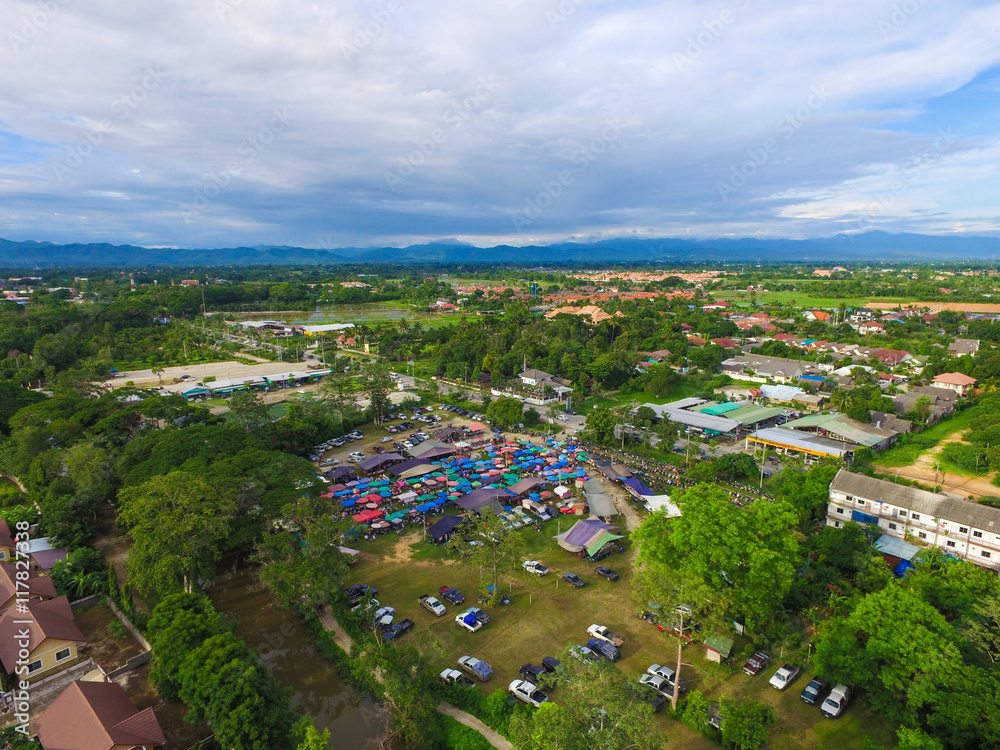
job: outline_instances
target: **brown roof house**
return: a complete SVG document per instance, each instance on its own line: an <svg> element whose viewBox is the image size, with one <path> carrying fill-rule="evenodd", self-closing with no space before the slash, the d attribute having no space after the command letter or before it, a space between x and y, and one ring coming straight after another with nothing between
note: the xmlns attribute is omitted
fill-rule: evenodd
<svg viewBox="0 0 1000 750"><path fill-rule="evenodd" d="M70 684L36 721L33 727L43 750L131 750L141 748L145 750L165 745L165 738L152 708L137 710L120 686L113 682L91 682L77 681Z"/></svg>
<svg viewBox="0 0 1000 750"><path fill-rule="evenodd" d="M0 663L7 674L16 673L23 679L33 680L53 674L77 662L78 658L78 645L87 641L77 626L67 596L62 596L51 600L38 600L27 603L27 612L18 612L16 607L11 608L0 616Z"/></svg>
<svg viewBox="0 0 1000 750"><path fill-rule="evenodd" d="M27 586L26 590L22 587L23 598L36 600L41 599L54 599L57 595L54 583L49 576L41 576L33 568L25 572L28 576L27 581L21 582ZM17 565L13 562L0 562L0 613L6 611L14 602L17 597Z"/></svg>
<svg viewBox="0 0 1000 750"><path fill-rule="evenodd" d="M10 528L6 519L0 518L0 560L10 560L14 558L16 547Z"/></svg>

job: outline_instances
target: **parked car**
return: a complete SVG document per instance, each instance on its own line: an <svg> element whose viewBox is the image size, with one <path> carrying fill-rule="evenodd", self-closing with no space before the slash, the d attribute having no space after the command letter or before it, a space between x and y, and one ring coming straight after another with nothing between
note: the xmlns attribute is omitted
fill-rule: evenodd
<svg viewBox="0 0 1000 750"><path fill-rule="evenodd" d="M672 683L660 676L649 674L642 674L639 679L639 684L666 698L672 697L674 691L674 687Z"/></svg>
<svg viewBox="0 0 1000 750"><path fill-rule="evenodd" d="M444 586L439 589L440 596L446 600L457 606L461 604L465 601L465 597L456 589L452 587Z"/></svg>
<svg viewBox="0 0 1000 750"><path fill-rule="evenodd" d="M800 698L808 704L813 705L821 701L823 696L829 688L830 684L816 677L809 682L800 694Z"/></svg>
<svg viewBox="0 0 1000 750"><path fill-rule="evenodd" d="M479 630L483 627L483 624L471 611L467 610L456 615L455 622L470 632L473 633Z"/></svg>
<svg viewBox="0 0 1000 750"><path fill-rule="evenodd" d="M355 463L365 460L365 455L360 452L351 452L348 457L349 461Z"/></svg>
<svg viewBox="0 0 1000 750"><path fill-rule="evenodd" d="M722 724L724 720L720 713L720 707L718 703L714 702L709 702L707 711L708 715L708 722L710 726L717 730L721 730Z"/></svg>
<svg viewBox="0 0 1000 750"><path fill-rule="evenodd" d="M656 664L652 664L647 669L648 674L660 676L667 680L671 685L671 690L676 674L675 670L667 666L663 666ZM680 692L686 691L687 687L686 679L680 678L678 687Z"/></svg>
<svg viewBox="0 0 1000 750"><path fill-rule="evenodd" d="M434 597L429 595L422 595L418 597L418 603L424 608L431 612L436 616L440 617L446 614L446 608L441 602Z"/></svg>
<svg viewBox="0 0 1000 750"><path fill-rule="evenodd" d="M619 580L619 575L611 569L607 567L603 566L599 566L595 569L595 573L599 576L603 577L610 581L615 581Z"/></svg>
<svg viewBox="0 0 1000 750"><path fill-rule="evenodd" d="M550 572L548 568L537 561L530 560L525 562L521 565L527 572L536 574L540 576L546 575Z"/></svg>
<svg viewBox="0 0 1000 750"><path fill-rule="evenodd" d="M413 621L409 619L405 619L400 622L394 623L385 630L382 637L386 640L394 640L412 629L414 625Z"/></svg>
<svg viewBox="0 0 1000 750"><path fill-rule="evenodd" d="M790 664L786 664L779 668L769 681L770 685L779 690L785 690L797 676L800 671L800 667Z"/></svg>
<svg viewBox="0 0 1000 750"><path fill-rule="evenodd" d="M541 664L547 673L554 673L561 667L561 663L553 657L547 657L542 658Z"/></svg>
<svg viewBox="0 0 1000 750"><path fill-rule="evenodd" d="M361 599L367 595L376 596L379 591L367 584L355 584L344 590L351 607L357 604Z"/></svg>
<svg viewBox="0 0 1000 750"><path fill-rule="evenodd" d="M446 685L455 685L465 687L473 687L475 683L458 670L449 668L444 670L439 674L439 678L442 683Z"/></svg>
<svg viewBox="0 0 1000 750"><path fill-rule="evenodd" d="M847 707L850 697L850 691L849 687L843 684L837 684L826 698L821 705L821 712L829 718L836 718L840 716Z"/></svg>
<svg viewBox="0 0 1000 750"><path fill-rule="evenodd" d="M585 582L577 575L572 573L567 573L562 576L563 580L570 584L572 586L576 588L581 588L585 586Z"/></svg>
<svg viewBox="0 0 1000 750"><path fill-rule="evenodd" d="M624 547L612 541L605 544L596 552L592 555L587 556L587 560L591 562L597 562L604 559L617 552L624 552Z"/></svg>
<svg viewBox="0 0 1000 750"><path fill-rule="evenodd" d="M471 614L472 614L483 624L489 623L490 616L479 607L469 607L466 611Z"/></svg>
<svg viewBox="0 0 1000 750"><path fill-rule="evenodd" d="M521 702L531 705L537 708L548 699L547 695L535 689L535 686L524 680L514 680L509 685L509 694Z"/></svg>
<svg viewBox="0 0 1000 750"><path fill-rule="evenodd" d="M528 681L533 685L537 685L540 678L548 673L543 667L534 665L529 663L521 666L519 672L522 679Z"/></svg>
<svg viewBox="0 0 1000 750"><path fill-rule="evenodd" d="M638 700L642 700L648 702L652 707L654 712L660 711L668 702L666 698L651 690L642 686L629 683L630 686L633 686L633 693Z"/></svg>
<svg viewBox="0 0 1000 750"><path fill-rule="evenodd" d="M743 671L750 676L756 676L762 670L766 668L770 661L770 656L762 651L758 651L752 656L748 660L744 666Z"/></svg>
<svg viewBox="0 0 1000 750"><path fill-rule="evenodd" d="M489 681L493 674L493 668L486 662L473 656L462 656L457 661L459 668L476 679L483 682Z"/></svg>
<svg viewBox="0 0 1000 750"><path fill-rule="evenodd" d="M616 647L611 644L596 638L592 638L587 641L587 647L596 653L613 662L619 660L621 656L620 651Z"/></svg>
<svg viewBox="0 0 1000 750"><path fill-rule="evenodd" d="M605 626L596 624L592 624L587 630L588 634L593 637L607 642L617 647L622 645L624 641L621 637L612 632Z"/></svg>

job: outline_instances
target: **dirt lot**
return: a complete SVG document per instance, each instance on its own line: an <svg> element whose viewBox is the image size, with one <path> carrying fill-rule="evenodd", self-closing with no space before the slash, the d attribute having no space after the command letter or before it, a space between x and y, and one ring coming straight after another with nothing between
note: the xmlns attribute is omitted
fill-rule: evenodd
<svg viewBox="0 0 1000 750"><path fill-rule="evenodd" d="M930 486L940 485L943 475L944 481L942 487L944 491L975 498L1000 494L1000 489L992 483L993 474L980 477L959 475L955 473L943 473L935 467L938 457L947 443L962 442L965 432L958 432L949 436L933 447L921 454L914 463L908 466L894 468L875 465L877 469L891 475L917 481Z"/></svg>
<svg viewBox="0 0 1000 750"><path fill-rule="evenodd" d="M87 643L79 649L83 658L91 658L106 672L110 672L125 665L129 659L140 654L143 650L140 644L126 631L126 635L120 638L113 637L108 629L110 624L119 620L105 603L95 605L75 612L76 621L81 631L87 638Z"/></svg>

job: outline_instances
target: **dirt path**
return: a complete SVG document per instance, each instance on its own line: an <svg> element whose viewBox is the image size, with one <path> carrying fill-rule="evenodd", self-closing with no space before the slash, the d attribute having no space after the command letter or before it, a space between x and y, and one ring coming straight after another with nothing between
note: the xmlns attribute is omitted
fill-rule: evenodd
<svg viewBox="0 0 1000 750"><path fill-rule="evenodd" d="M507 739L475 717L461 710L449 703L443 701L438 704L437 710L441 713L480 733L491 745L499 750L513 750L513 745Z"/></svg>
<svg viewBox="0 0 1000 750"><path fill-rule="evenodd" d="M917 481L933 486L941 483L941 472L935 468L937 458L947 444L963 441L964 432L957 432L950 435L932 448L921 454L913 464L905 467L888 467L875 464L875 469L889 475ZM968 497L995 496L1000 494L1000 489L991 482L993 474L981 477L944 473L943 490Z"/></svg>
<svg viewBox="0 0 1000 750"><path fill-rule="evenodd" d="M331 605L328 603L323 605L319 613L319 618L324 627L330 634L337 646L348 655L352 653L354 645L352 640L333 615Z"/></svg>

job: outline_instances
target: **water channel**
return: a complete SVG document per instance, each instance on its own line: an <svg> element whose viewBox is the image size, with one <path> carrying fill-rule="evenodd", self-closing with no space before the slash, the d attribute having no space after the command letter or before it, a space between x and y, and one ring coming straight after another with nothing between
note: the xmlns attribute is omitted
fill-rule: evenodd
<svg viewBox="0 0 1000 750"><path fill-rule="evenodd" d="M385 713L368 698L361 699L357 690L341 678L334 665L321 657L313 646L312 636L295 614L278 606L267 589L258 582L254 568L241 563L219 574L209 594L216 608L236 624L237 633L260 657L262 662L279 682L292 690L292 705L296 712L310 714L319 730L330 729L333 746L337 748L376 748L385 728Z"/></svg>

